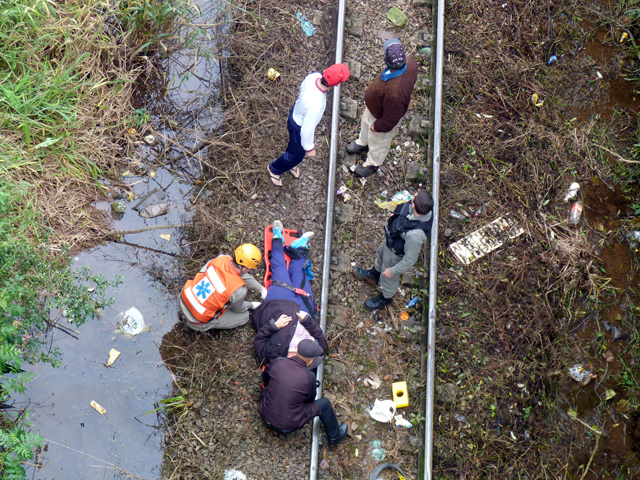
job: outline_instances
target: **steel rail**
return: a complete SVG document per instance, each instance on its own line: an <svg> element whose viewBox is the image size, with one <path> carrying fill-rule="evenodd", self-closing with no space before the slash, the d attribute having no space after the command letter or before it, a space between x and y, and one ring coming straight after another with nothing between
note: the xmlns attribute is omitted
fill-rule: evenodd
<svg viewBox="0 0 640 480"><path fill-rule="evenodd" d="M335 195L335 179L337 159L338 127L339 122L340 84L334 87L333 94L330 149L327 192L327 199L322 282L320 310L320 326L323 332L326 332L326 323L329 288L332 240L333 218ZM313 421L311 454L309 480L317 480L320 426L320 419L316 416ZM335 63L342 63L343 40L346 0L340 0L338 7L338 18L337 22ZM322 398L324 366L322 362L317 369L316 379L318 383L316 399Z"/></svg>
<svg viewBox="0 0 640 480"><path fill-rule="evenodd" d="M427 377L426 388L425 413L424 469L423 479L432 480L433 423L434 393L435 359L436 290L438 250L439 191L440 157L441 126L442 108L444 41L444 14L445 0L438 0L437 7L435 73L435 85L433 98L434 108L432 137L433 141L432 176L432 194L434 202L433 213L433 225L431 233L430 246L429 294L426 373Z"/></svg>

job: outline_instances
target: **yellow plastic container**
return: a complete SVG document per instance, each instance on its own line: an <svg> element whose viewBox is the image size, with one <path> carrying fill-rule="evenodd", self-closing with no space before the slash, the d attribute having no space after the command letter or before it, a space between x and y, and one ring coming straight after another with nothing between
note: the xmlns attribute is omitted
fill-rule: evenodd
<svg viewBox="0 0 640 480"><path fill-rule="evenodd" d="M404 382L397 382L392 384L393 400L397 408L409 407L409 401L407 384L403 381Z"/></svg>

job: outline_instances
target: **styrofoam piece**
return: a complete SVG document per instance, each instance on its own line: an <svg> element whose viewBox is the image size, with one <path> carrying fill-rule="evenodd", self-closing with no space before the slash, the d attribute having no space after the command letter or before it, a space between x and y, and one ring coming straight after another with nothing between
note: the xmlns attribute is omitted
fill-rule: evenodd
<svg viewBox="0 0 640 480"><path fill-rule="evenodd" d="M515 238L524 233L524 229L515 223L517 222L509 216L505 215L500 217L492 222L458 241L450 245L450 249L458 261L464 264L468 264L482 257L501 246L507 241Z"/></svg>

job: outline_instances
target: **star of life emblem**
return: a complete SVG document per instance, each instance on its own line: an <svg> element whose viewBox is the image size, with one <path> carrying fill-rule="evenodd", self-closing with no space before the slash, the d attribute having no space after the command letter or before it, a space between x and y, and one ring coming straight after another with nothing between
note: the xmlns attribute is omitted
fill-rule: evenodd
<svg viewBox="0 0 640 480"><path fill-rule="evenodd" d="M193 287L195 294L203 303L213 292L212 286L208 279L205 277Z"/></svg>

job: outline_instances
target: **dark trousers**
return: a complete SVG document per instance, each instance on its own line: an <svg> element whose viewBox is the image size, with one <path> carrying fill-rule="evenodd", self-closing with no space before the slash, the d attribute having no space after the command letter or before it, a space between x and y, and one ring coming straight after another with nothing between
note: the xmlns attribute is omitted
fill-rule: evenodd
<svg viewBox="0 0 640 480"><path fill-rule="evenodd" d="M320 406L321 410L319 417L324 427L326 435L330 441L336 439L339 434L339 424L334 412L330 401L324 397L314 401ZM287 434L297 430L282 430L274 427L267 422L265 422L269 429L281 434Z"/></svg>
<svg viewBox="0 0 640 480"><path fill-rule="evenodd" d="M269 165L271 172L275 175L281 175L301 163L305 156L305 150L302 146L301 141L301 127L297 125L293 119L293 108L292 108L289 115L287 125L289 133L289 142L285 153Z"/></svg>
<svg viewBox="0 0 640 480"><path fill-rule="evenodd" d="M311 286L304 269L306 258L292 259L287 270L282 240L274 238L272 242L271 265L272 279L292 285L295 288L301 288L311 295L312 293ZM310 313L301 296L283 287L273 285L269 288L265 303L271 300L280 299L290 300L297 303L303 311ZM311 302L312 307L313 309L313 302Z"/></svg>

